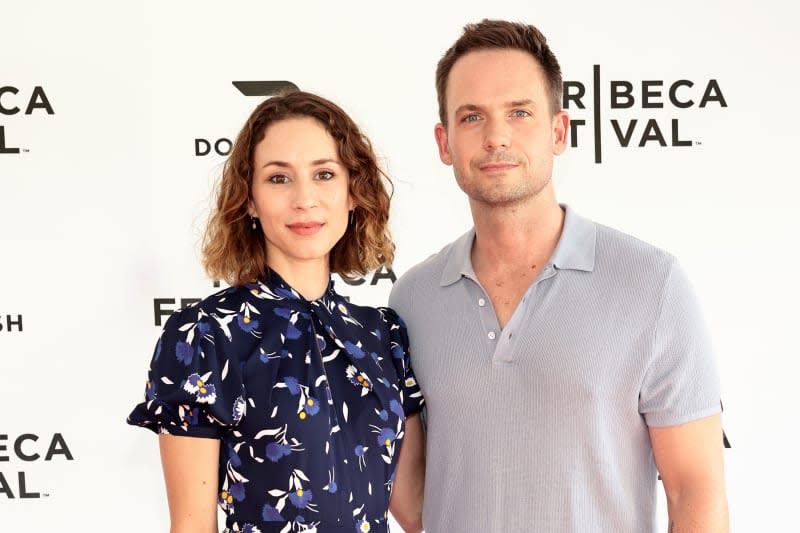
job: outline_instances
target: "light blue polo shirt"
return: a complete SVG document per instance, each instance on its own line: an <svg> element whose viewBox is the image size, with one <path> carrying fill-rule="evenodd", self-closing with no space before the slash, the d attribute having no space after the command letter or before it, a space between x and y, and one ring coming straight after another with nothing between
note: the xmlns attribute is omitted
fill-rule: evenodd
<svg viewBox="0 0 800 533"><path fill-rule="evenodd" d="M630 236L580 217L567 206L562 234L550 260L530 286L507 325L501 331L489 298L475 277L470 258L474 229L404 274L394 286L389 303L408 324L412 364L426 400L428 428L424 523L427 533L568 533L654 533L657 475L647 426L674 426L720 412L720 390L708 334L690 284L673 256Z"/></svg>

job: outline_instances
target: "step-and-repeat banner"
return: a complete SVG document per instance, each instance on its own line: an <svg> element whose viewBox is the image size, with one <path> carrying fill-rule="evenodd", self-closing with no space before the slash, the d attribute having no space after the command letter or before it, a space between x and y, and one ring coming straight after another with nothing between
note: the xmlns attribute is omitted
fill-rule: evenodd
<svg viewBox="0 0 800 533"><path fill-rule="evenodd" d="M338 288L358 302L384 305L395 278L470 227L468 204L447 167L439 162L432 132L437 117L434 65L466 23L488 17L527 21L541 27L561 62L566 82L564 104L572 118L570 149L555 162L557 196L583 214L676 253L696 287L714 338L723 383L724 425L734 447L725 451L729 501L734 531L788 531L795 527L800 463L797 452L798 286L795 257L798 246L798 81L796 11L790 2L607 2L535 3L527 2L356 2L4 2L0 38L0 531L166 531L169 522L155 436L124 424L127 413L142 396L147 366L160 328L171 312L216 290L200 267L198 245L211 202L210 195L234 136L251 110L262 100L264 82L289 82L339 102L368 133L395 185L391 224L398 248L395 265ZM662 496L659 522L666 522Z"/></svg>

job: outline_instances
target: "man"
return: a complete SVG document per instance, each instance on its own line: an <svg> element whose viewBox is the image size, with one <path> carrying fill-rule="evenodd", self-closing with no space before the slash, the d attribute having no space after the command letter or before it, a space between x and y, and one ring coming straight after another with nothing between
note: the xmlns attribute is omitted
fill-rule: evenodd
<svg viewBox="0 0 800 533"><path fill-rule="evenodd" d="M409 325L412 362L427 403L427 449L423 523L428 533L503 532L641 533L654 531L657 476L660 472L667 497L670 533L728 531L723 469L719 390L709 340L688 281L673 256L629 236L590 221L557 203L551 179L553 157L566 150L569 115L561 110L562 84L559 64L536 27L521 24L487 20L465 27L465 32L439 62L436 78L440 117L434 131L442 162L453 167L457 182L469 198L475 228L400 278L389 301Z"/></svg>

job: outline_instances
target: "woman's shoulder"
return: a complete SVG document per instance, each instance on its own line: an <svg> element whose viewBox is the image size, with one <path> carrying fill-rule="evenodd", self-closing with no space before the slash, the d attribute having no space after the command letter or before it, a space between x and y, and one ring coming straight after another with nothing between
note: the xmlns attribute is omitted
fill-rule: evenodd
<svg viewBox="0 0 800 533"><path fill-rule="evenodd" d="M198 301L183 307L173 313L166 322L164 330L189 328L193 324L207 323L211 326L215 321L210 319L228 315L237 315L252 302L255 284L236 286L224 288Z"/></svg>
<svg viewBox="0 0 800 533"><path fill-rule="evenodd" d="M402 320L391 307L360 305L342 299L337 306L339 311L346 321L348 315L363 329L370 332L390 349L406 337L405 326Z"/></svg>
<svg viewBox="0 0 800 533"><path fill-rule="evenodd" d="M376 324L383 323L390 325L402 324L402 320L394 310L388 307L382 306L361 305L348 300L338 294L334 304L335 309L341 314L346 316L348 315L362 323Z"/></svg>
<svg viewBox="0 0 800 533"><path fill-rule="evenodd" d="M259 291L257 282L245 285L228 287L210 295L196 304L207 309L226 305L231 306L240 305L244 302L252 299L253 295Z"/></svg>

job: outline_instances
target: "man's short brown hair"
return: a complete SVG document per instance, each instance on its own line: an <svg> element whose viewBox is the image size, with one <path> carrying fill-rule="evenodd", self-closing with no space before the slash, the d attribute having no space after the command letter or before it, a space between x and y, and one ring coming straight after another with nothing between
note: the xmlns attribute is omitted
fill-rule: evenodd
<svg viewBox="0 0 800 533"><path fill-rule="evenodd" d="M545 36L534 26L523 23L485 19L476 24L467 24L464 28L464 32L451 48L447 50L437 65L436 76L436 86L439 109L439 117L442 124L447 126L446 92L449 74L457 60L469 52L492 49L515 49L527 52L538 62L544 74L548 87L550 109L553 115L561 110L561 103L563 87L561 70L557 60L547 44Z"/></svg>

